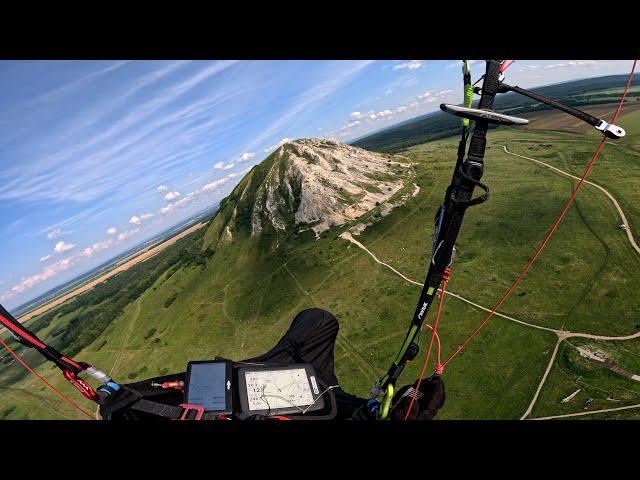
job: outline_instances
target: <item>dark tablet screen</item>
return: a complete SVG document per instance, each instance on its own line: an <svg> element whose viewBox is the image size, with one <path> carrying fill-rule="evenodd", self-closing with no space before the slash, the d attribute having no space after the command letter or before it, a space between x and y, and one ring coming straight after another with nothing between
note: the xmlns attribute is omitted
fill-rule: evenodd
<svg viewBox="0 0 640 480"><path fill-rule="evenodd" d="M226 399L226 365L223 361L219 363L191 363L188 384L187 398L189 403L203 406L206 411L223 411L227 410Z"/></svg>

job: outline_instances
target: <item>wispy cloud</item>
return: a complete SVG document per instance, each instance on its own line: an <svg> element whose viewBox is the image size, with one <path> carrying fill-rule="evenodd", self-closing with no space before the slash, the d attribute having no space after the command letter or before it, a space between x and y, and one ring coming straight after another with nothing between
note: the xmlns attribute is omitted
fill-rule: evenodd
<svg viewBox="0 0 640 480"><path fill-rule="evenodd" d="M416 70L422 67L425 61L421 60L412 60L410 61L401 63L394 65L392 69L395 70L400 70L404 69L411 70Z"/></svg>
<svg viewBox="0 0 640 480"><path fill-rule="evenodd" d="M62 253L67 251L73 249L76 245L72 243L67 243L63 241L58 241L60 242L57 242L53 250L57 253Z"/></svg>
<svg viewBox="0 0 640 480"><path fill-rule="evenodd" d="M176 191L172 191L174 192L170 192L165 195L164 198L167 201L172 201L179 197L181 195L180 192Z"/></svg>
<svg viewBox="0 0 640 480"><path fill-rule="evenodd" d="M53 102L58 100L62 97L79 89L88 85L93 81L102 76L119 69L129 63L129 61L120 61L100 69L78 78L71 82L65 83L34 98L29 104L31 106L36 106L41 103L48 102Z"/></svg>
<svg viewBox="0 0 640 480"><path fill-rule="evenodd" d="M238 156L238 161L241 162L245 162L249 161L255 157L255 153L253 152L245 152Z"/></svg>
<svg viewBox="0 0 640 480"><path fill-rule="evenodd" d="M336 74L332 74L330 78L312 87L299 96L294 102L292 106L274 122L266 128L251 142L250 149L275 135L280 134L285 127L304 110L308 109L314 104L326 98L352 80L373 62L371 61L361 61L349 64L348 68Z"/></svg>
<svg viewBox="0 0 640 480"><path fill-rule="evenodd" d="M366 112L358 111L351 112L347 121L345 121L340 129L330 132L326 134L327 138L341 139L353 135L358 129L375 127L379 127L397 120L398 116L406 115L411 112L418 113L419 109L424 107L424 105L445 99L453 94L453 90L449 89L435 92L427 91L419 95L412 101L406 104L391 108L387 108L379 110L370 110Z"/></svg>
<svg viewBox="0 0 640 480"><path fill-rule="evenodd" d="M60 228L56 228L51 231L47 233L47 237L49 240L53 240L59 238L63 236L72 233L69 231L64 231L64 230Z"/></svg>
<svg viewBox="0 0 640 480"><path fill-rule="evenodd" d="M0 199L19 199L26 202L53 200L60 201L68 200L86 201L105 193L116 186L129 183L135 178L131 174L135 158L158 149L158 142L162 135L169 139L164 141L168 151L175 152L175 145L182 141L182 136L175 137L175 133L188 134L183 127L195 115L205 114L204 109L231 98L226 92L216 92L211 96L193 101L165 116L156 116L157 112L185 95L197 86L230 68L236 62L219 62L201 69L189 78L162 90L105 129L90 137L85 142L73 144L28 163L27 168L7 170L1 173L8 175L7 180L0 188Z"/></svg>
<svg viewBox="0 0 640 480"><path fill-rule="evenodd" d="M226 164L222 161L219 161L213 165L213 169L218 170L227 170L232 168L236 165L234 163Z"/></svg>
<svg viewBox="0 0 640 480"><path fill-rule="evenodd" d="M134 215L129 219L129 223L133 224L134 225L138 225L142 223L144 221L148 219L153 217L154 215L150 213L147 213L139 215Z"/></svg>
<svg viewBox="0 0 640 480"><path fill-rule="evenodd" d="M134 235L140 231L140 228L133 228L135 229L126 230L120 233L117 237L118 241L122 241Z"/></svg>
<svg viewBox="0 0 640 480"><path fill-rule="evenodd" d="M51 278L72 267L75 263L74 259L68 258L56 262L42 269L38 274L22 278L19 282L8 290L4 292L0 298L1 302L7 300L18 294L20 294Z"/></svg>
<svg viewBox="0 0 640 480"><path fill-rule="evenodd" d="M268 147L264 149L265 154L266 153L270 151L274 150L278 148L286 143L290 142L293 140L290 138L287 137L283 138L275 144Z"/></svg>

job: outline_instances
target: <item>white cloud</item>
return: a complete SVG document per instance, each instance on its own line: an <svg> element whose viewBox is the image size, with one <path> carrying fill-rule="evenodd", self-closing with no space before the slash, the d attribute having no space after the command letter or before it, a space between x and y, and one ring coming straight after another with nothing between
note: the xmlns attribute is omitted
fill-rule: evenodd
<svg viewBox="0 0 640 480"><path fill-rule="evenodd" d="M105 232L109 235L114 235L118 232L117 231L116 227L111 227Z"/></svg>
<svg viewBox="0 0 640 480"><path fill-rule="evenodd" d="M398 70L402 69L415 70L421 68L424 62L421 60L411 60L411 61L398 64L393 67L393 70Z"/></svg>
<svg viewBox="0 0 640 480"><path fill-rule="evenodd" d="M135 215L130 218L129 223L136 225L138 225L149 218L153 217L153 214L149 213L144 213L146 214L139 215Z"/></svg>
<svg viewBox="0 0 640 480"><path fill-rule="evenodd" d="M140 228L134 228L136 229L126 230L120 233L117 237L118 241L122 241L140 231Z"/></svg>
<svg viewBox="0 0 640 480"><path fill-rule="evenodd" d="M170 203L159 209L159 214L169 214L177 209L185 206L190 203L199 196L213 192L222 186L226 184L232 179L243 176L250 171L253 167L247 167L241 171L227 174L226 176L208 183L197 189L185 195L179 200L173 203Z"/></svg>
<svg viewBox="0 0 640 480"><path fill-rule="evenodd" d="M435 102L453 93L453 90L449 89L435 92L428 91L418 96L416 100L407 104L383 109L378 111L370 110L366 112L356 111L351 112L348 119L338 131L328 133L323 137L328 138L341 139L353 135L354 129L358 128L364 130L368 127L379 127L383 124L388 124L395 119L397 115L406 114L411 109L420 111L424 109L424 102L429 103Z"/></svg>
<svg viewBox="0 0 640 480"><path fill-rule="evenodd" d="M189 196L187 196L176 202L172 205L179 207L186 204L190 202L195 195L196 193L200 193L198 192L193 192L193 195Z"/></svg>
<svg viewBox="0 0 640 480"><path fill-rule="evenodd" d="M365 60L356 62L342 62L347 67L340 72L334 72L325 79L307 90L293 99L290 103L291 107L281 115L278 119L256 136L248 148L253 148L253 146L262 144L263 141L283 132L288 125L293 120L299 118L300 111L310 112L323 100L328 97L358 76L370 65L375 61L370 60ZM277 147L266 148L265 152Z"/></svg>
<svg viewBox="0 0 640 480"><path fill-rule="evenodd" d="M543 69L544 70L555 70L576 67L595 67L599 66L601 62L596 61L592 60L571 60L564 62L560 63L546 64L537 64L523 65L519 70L519 72L524 72Z"/></svg>
<svg viewBox="0 0 640 480"><path fill-rule="evenodd" d="M48 254L40 258L40 262L45 261L51 258L52 256L52 254Z"/></svg>
<svg viewBox="0 0 640 480"><path fill-rule="evenodd" d="M255 157L255 153L253 152L244 152L238 157L238 161L242 162L246 162L250 160Z"/></svg>
<svg viewBox="0 0 640 480"><path fill-rule="evenodd" d="M51 231L46 235L49 240L53 240L58 238L66 234L72 233L69 231L65 231L59 228L55 228L55 229Z"/></svg>
<svg viewBox="0 0 640 480"><path fill-rule="evenodd" d="M290 138L286 137L284 138L283 138L276 144L266 148L264 151L265 153L278 148L284 144L290 142L291 140Z"/></svg>
<svg viewBox="0 0 640 480"><path fill-rule="evenodd" d="M449 89L450 90L443 90L433 94L429 91L427 91L423 94L416 97L420 100L425 100L428 102L434 102L438 100L440 98L449 94L453 92L453 91Z"/></svg>
<svg viewBox="0 0 640 480"><path fill-rule="evenodd" d="M247 173L251 170L251 168L247 168L243 170L242 171L228 174L227 177L230 179L236 178L236 177L245 175Z"/></svg>
<svg viewBox="0 0 640 480"><path fill-rule="evenodd" d="M458 61L450 63L445 66L446 69L457 68L462 69L462 62L463 61L459 60ZM469 65L471 66L479 62L479 60L469 60Z"/></svg>
<svg viewBox="0 0 640 480"><path fill-rule="evenodd" d="M3 294L1 298L3 301L15 295L23 292L71 267L76 262L75 257L64 259L47 266L39 273L33 276L25 277L17 284Z"/></svg>
<svg viewBox="0 0 640 480"><path fill-rule="evenodd" d="M162 192L166 191L170 188L168 186L164 185L159 185L156 190L161 193Z"/></svg>
<svg viewBox="0 0 640 480"><path fill-rule="evenodd" d="M105 241L96 243L91 246L84 249L81 255L87 257L91 257L95 253L110 247L113 243L113 239L110 239Z"/></svg>
<svg viewBox="0 0 640 480"><path fill-rule="evenodd" d="M562 68L572 67L576 67L593 66L598 64L598 62L591 60L575 60L573 61L568 61L567 63L563 63L551 64L543 66L543 69L548 70Z"/></svg>
<svg viewBox="0 0 640 480"><path fill-rule="evenodd" d="M586 66L597 65L599 62L591 60L581 61L583 60L579 60L577 61L570 61L569 60L568 65L573 67L576 66Z"/></svg>
<svg viewBox="0 0 640 480"><path fill-rule="evenodd" d="M64 241L60 241L55 245L54 250L57 253L61 253L69 250L74 248L76 245L72 243L65 243Z"/></svg>
<svg viewBox="0 0 640 480"><path fill-rule="evenodd" d="M355 120L355 121L345 124L342 128L342 130L344 130L356 127L362 123L358 120Z"/></svg>
<svg viewBox="0 0 640 480"><path fill-rule="evenodd" d="M181 195L180 192L176 191L172 191L174 192L170 192L165 195L164 198L167 201L172 201L174 200Z"/></svg>
<svg viewBox="0 0 640 480"><path fill-rule="evenodd" d="M211 191L216 189L229 181L228 177L224 177L224 178L216 180L203 186L202 189L204 191Z"/></svg>
<svg viewBox="0 0 640 480"><path fill-rule="evenodd" d="M225 164L225 162L221 161L214 164L213 168L216 170L227 170L232 168L236 165L233 162L228 164Z"/></svg>

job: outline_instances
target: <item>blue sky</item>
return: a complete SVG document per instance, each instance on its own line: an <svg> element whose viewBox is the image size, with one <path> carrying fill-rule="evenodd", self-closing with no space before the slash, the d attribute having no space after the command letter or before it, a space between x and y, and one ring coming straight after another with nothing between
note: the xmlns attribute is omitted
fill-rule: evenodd
<svg viewBox="0 0 640 480"><path fill-rule="evenodd" d="M459 61L398 60L394 61L0 61L0 251L0 301L11 309L86 271L226 196L248 169L288 139L315 136L347 141L418 115L436 110L441 102L461 102L461 78ZM509 82L529 87L580 78L628 72L631 62L554 60L550 61L518 61L507 71ZM484 67L475 62L474 79Z"/></svg>

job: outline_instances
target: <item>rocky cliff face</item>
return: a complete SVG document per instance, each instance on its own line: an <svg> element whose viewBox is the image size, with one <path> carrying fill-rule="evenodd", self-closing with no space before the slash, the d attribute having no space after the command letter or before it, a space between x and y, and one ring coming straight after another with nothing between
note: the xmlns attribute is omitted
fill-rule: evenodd
<svg viewBox="0 0 640 480"><path fill-rule="evenodd" d="M212 226L216 230L219 241L232 241L236 229L245 227L252 238L268 231L281 236L286 233L312 230L316 236L334 226L342 225L355 219L386 202L404 186L411 171L411 165L402 159L388 155L371 152L338 142L321 139L301 139L283 145L260 164L253 168L221 205L221 209Z"/></svg>

